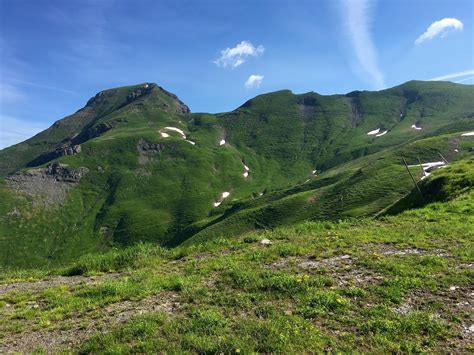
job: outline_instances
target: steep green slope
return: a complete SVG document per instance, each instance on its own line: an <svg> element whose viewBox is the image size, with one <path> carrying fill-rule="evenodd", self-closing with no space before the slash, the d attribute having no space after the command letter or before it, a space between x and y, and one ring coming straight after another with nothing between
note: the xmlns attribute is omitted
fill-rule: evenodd
<svg viewBox="0 0 474 355"><path fill-rule="evenodd" d="M418 140L398 147L389 149L340 165L289 189L276 191L261 197L230 206L224 214L225 218L211 219L205 224L201 221L192 237L186 241L187 245L218 236L230 236L256 229L269 229L307 219L313 220L340 219L369 216L375 215L397 200L409 200L416 206L442 199L441 195L434 190L430 199L427 192L422 199L414 187L413 182L403 163L403 157L411 164L416 165L419 161L426 162L440 161L440 153L452 162L459 160L464 161L466 165L472 164L472 160L465 160L472 156L470 152L474 139L466 137L460 141L458 133ZM419 166L410 166L410 172L419 182L422 177L422 171ZM427 178L421 185L422 190L433 191L432 185L440 185ZM473 182L472 175L467 175L462 183L469 188ZM446 177L442 175L438 179L445 181Z"/></svg>
<svg viewBox="0 0 474 355"><path fill-rule="evenodd" d="M270 228L307 219L333 219L374 215L393 203L411 190L412 183L400 160L402 154L414 165L419 158L426 162L439 160L438 152L451 161L468 155L472 149L472 137L461 137L459 132L474 129L473 87L440 82L409 82L398 87L378 92L356 92L345 95L322 96L314 93L295 95L288 90L258 96L234 111L218 115L192 114L178 98L154 84L146 84L103 91L90 100L84 109L55 123L52 127L29 140L0 152L0 174L7 175L0 183L0 265L32 266L37 264L65 262L82 254L149 240L164 245L175 245L187 240L191 242L258 228ZM366 133L377 128L388 133L378 137Z"/></svg>
<svg viewBox="0 0 474 355"><path fill-rule="evenodd" d="M442 169L433 177L420 182L419 186L419 190L415 189L398 201L384 211L383 214L396 214L409 209L418 208L433 202L442 202L451 200L473 189L474 185L474 158L462 160L453 166L449 166L445 169Z"/></svg>

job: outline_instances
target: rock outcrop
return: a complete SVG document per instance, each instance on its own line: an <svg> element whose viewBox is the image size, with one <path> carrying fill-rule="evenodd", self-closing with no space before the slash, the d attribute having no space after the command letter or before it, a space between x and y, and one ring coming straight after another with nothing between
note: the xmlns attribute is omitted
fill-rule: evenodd
<svg viewBox="0 0 474 355"><path fill-rule="evenodd" d="M65 200L67 190L78 184L83 176L87 174L89 170L85 167L75 168L71 168L65 165L57 163L54 163L44 168L33 169L22 172L19 172L6 178L6 183L9 188L33 197L34 202L38 203L42 201L47 205L61 203Z"/></svg>
<svg viewBox="0 0 474 355"><path fill-rule="evenodd" d="M138 162L140 166L137 172L138 175L149 175L145 169L143 168L153 157L161 155L162 151L166 148L164 144L157 143L153 143L143 139L142 139L137 143L138 158Z"/></svg>
<svg viewBox="0 0 474 355"><path fill-rule="evenodd" d="M135 89L128 94L127 99L127 103L129 103L143 96L152 92L153 86L151 86L148 84L144 84L143 86Z"/></svg>
<svg viewBox="0 0 474 355"><path fill-rule="evenodd" d="M72 144L72 142L68 142L61 145L54 150L53 151L42 154L33 160L28 163L28 166L36 166L41 165L48 162L65 155L75 155L80 153L82 148L80 144Z"/></svg>
<svg viewBox="0 0 474 355"><path fill-rule="evenodd" d="M362 123L363 119L362 109L360 97L360 91L353 91L353 92L346 94L345 97L346 104L350 107L351 111L350 116L352 128L356 128L358 125Z"/></svg>

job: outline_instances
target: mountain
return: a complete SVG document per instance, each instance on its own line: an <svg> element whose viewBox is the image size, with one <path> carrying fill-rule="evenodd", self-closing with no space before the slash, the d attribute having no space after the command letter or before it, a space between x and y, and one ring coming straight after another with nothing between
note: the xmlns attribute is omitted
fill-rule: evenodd
<svg viewBox="0 0 474 355"><path fill-rule="evenodd" d="M0 151L0 265L7 267L32 267L36 265L57 265L67 263L84 254L102 252L114 247L130 246L139 242L152 242L163 246L194 245L221 237L231 237L255 230L265 230L306 220L334 220L378 215L413 191L413 182L402 162L403 156L410 165L446 160L450 162L467 159L472 155L473 138L461 133L474 130L474 87L444 82L411 81L396 87L376 92L354 92L344 95L295 94L286 90L260 95L233 111L219 114L194 113L174 95L155 84L147 83L102 91L89 100L84 108L54 123L51 127L26 141ZM421 170L416 166L409 169L417 180L421 178Z"/></svg>

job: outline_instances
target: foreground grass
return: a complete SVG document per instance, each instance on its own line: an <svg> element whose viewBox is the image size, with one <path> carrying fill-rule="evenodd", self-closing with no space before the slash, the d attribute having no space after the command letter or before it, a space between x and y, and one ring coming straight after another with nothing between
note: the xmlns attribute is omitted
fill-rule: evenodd
<svg viewBox="0 0 474 355"><path fill-rule="evenodd" d="M100 256L85 256L68 268L38 271L36 277L59 275L86 275L65 277L63 283L31 289L24 285L16 291L0 292L0 351L69 350L82 353L111 352L225 352L384 351L472 351L472 316L470 296L474 288L472 282L474 192L467 192L448 202L431 204L423 208L376 220L329 222L310 222L260 233L251 233L231 239L218 238L207 243L168 250L144 244L129 249L112 251ZM6 284L23 279L21 273L3 277ZM262 239L270 239L271 245L261 244ZM53 340L53 348L46 342Z"/></svg>

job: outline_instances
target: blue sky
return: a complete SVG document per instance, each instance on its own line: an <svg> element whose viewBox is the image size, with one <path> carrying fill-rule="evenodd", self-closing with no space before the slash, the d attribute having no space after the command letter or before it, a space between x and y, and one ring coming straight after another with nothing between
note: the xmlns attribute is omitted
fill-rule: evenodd
<svg viewBox="0 0 474 355"><path fill-rule="evenodd" d="M282 89L290 89L296 93L315 91L323 94L344 93L354 90L375 90L396 85L412 79L426 80L437 78L474 84L474 2L470 0L354 0L270 1L248 0L233 1L93 0L0 0L0 148L19 142L48 127L56 120L76 111L95 93L107 88L145 82L155 82L177 95L195 112L220 112L232 110L250 98L262 93Z"/></svg>

